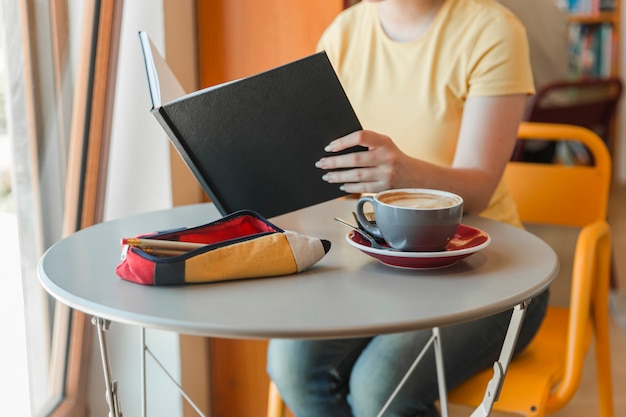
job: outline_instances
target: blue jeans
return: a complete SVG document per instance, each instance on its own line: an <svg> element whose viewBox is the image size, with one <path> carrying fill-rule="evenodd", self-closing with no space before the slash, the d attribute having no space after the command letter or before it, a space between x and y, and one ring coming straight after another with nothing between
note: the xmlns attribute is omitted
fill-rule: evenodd
<svg viewBox="0 0 626 417"><path fill-rule="evenodd" d="M277 386L284 400L296 417L375 417L432 334L431 330L409 332L362 338L327 340L271 340L268 351L268 373ZM483 369L490 368L498 358L512 311L466 323L440 328L447 386L452 389ZM430 348L387 410L385 416L439 416L434 404L438 397L437 380L433 350ZM529 303L516 347L516 354L528 345L543 320L548 300L548 290Z"/></svg>

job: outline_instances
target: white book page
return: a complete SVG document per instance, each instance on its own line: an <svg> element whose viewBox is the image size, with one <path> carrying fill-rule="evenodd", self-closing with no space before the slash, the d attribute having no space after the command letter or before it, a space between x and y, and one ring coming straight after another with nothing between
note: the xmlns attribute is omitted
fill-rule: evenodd
<svg viewBox="0 0 626 417"><path fill-rule="evenodd" d="M152 42L146 32L140 31L139 35L145 63L152 104L153 109L157 109L163 104L181 97L185 95L185 91L167 63Z"/></svg>

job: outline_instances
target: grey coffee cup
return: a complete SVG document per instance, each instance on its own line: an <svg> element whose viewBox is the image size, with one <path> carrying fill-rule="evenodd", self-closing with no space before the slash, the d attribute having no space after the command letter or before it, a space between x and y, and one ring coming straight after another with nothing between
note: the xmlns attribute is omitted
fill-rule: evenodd
<svg viewBox="0 0 626 417"><path fill-rule="evenodd" d="M419 252L438 251L443 250L454 235L461 221L463 212L463 198L455 194L445 191L430 189L394 189L380 192L372 196L363 196L357 202L356 213L359 224L370 234L376 237L384 239L392 248L404 251ZM374 222L370 221L363 210L367 202L373 206L374 214Z"/></svg>

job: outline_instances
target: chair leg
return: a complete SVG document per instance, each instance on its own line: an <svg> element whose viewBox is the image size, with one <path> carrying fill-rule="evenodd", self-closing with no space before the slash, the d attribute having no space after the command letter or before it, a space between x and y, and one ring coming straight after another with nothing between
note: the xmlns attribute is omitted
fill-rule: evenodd
<svg viewBox="0 0 626 417"><path fill-rule="evenodd" d="M611 358L609 338L609 330L608 326L609 320L608 313L603 317L597 317L595 321L596 329L596 349L597 383L597 387L599 399L600 413L601 417L614 417L613 402L613 390L611 370Z"/></svg>
<svg viewBox="0 0 626 417"><path fill-rule="evenodd" d="M610 336L609 325L610 320L609 293L610 281L606 275L610 276L613 265L612 260L613 253L611 249L607 249L604 261L600 258L597 263L601 266L598 269L598 276L607 278L598 280L593 308L593 320L595 335L595 340L597 376L597 387L599 399L600 417L614 417L613 392L611 365ZM607 238L603 243L610 247L610 238Z"/></svg>
<svg viewBox="0 0 626 417"><path fill-rule="evenodd" d="M611 259L610 280L610 289L613 290L617 290L618 288L618 282L617 277L615 259L613 251L611 254Z"/></svg>
<svg viewBox="0 0 626 417"><path fill-rule="evenodd" d="M611 256L610 274L609 289L609 309L613 317L622 328L626 331L626 292L620 290L617 277L616 267L614 254L612 251Z"/></svg>
<svg viewBox="0 0 626 417"><path fill-rule="evenodd" d="M268 402L267 417L284 417L285 413L285 406L283 401L278 390L273 381L270 381L268 397Z"/></svg>

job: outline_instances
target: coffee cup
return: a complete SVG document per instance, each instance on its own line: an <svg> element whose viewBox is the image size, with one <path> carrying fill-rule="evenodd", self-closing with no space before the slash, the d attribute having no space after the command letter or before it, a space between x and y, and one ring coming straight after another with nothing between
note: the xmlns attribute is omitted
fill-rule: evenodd
<svg viewBox="0 0 626 417"><path fill-rule="evenodd" d="M356 211L357 219L361 227L371 235L385 240L391 248L403 251L420 252L438 251L443 250L454 235L461 221L463 212L463 199L459 195L445 191L430 189L395 189L383 191L376 194L361 197L357 202ZM367 203L373 205L374 221L370 220L364 210Z"/></svg>

